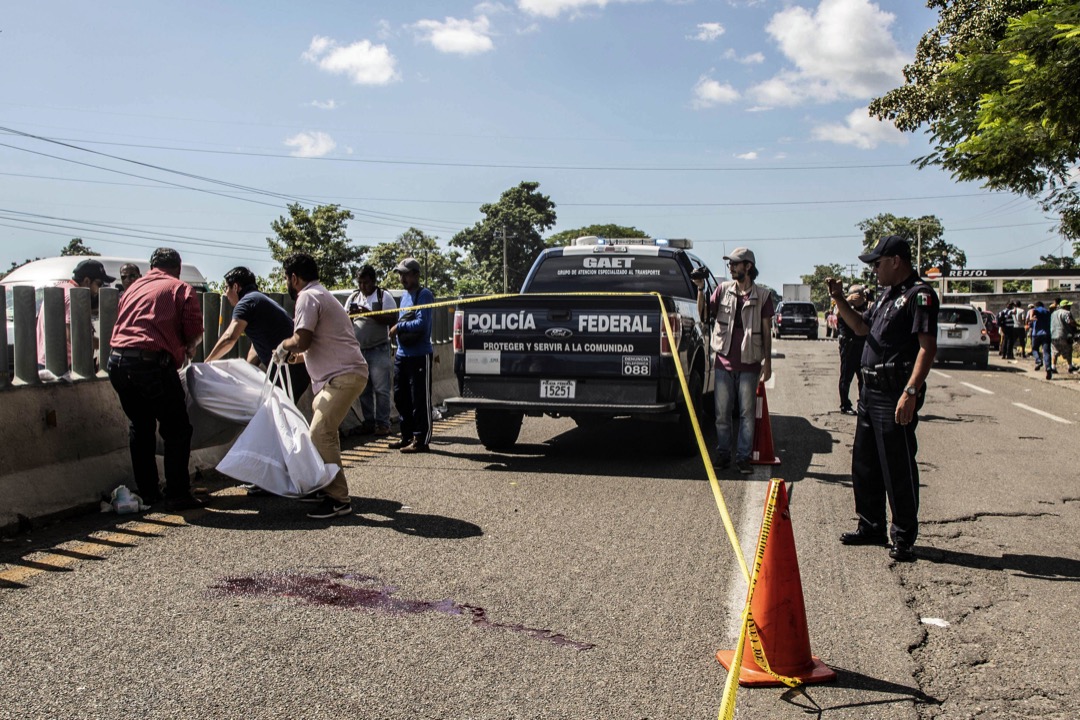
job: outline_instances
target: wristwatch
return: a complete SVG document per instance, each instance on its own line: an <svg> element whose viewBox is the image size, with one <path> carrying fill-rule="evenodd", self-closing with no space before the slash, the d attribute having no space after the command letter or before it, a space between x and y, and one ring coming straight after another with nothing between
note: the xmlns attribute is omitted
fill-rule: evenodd
<svg viewBox="0 0 1080 720"><path fill-rule="evenodd" d="M914 386L909 386L904 389L905 393L910 396L914 397L918 394L918 389Z"/></svg>

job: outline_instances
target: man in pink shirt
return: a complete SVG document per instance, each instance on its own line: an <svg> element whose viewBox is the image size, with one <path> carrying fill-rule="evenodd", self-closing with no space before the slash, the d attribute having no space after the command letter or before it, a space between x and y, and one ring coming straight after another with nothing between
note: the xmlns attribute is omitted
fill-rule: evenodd
<svg viewBox="0 0 1080 720"><path fill-rule="evenodd" d="M70 324L70 289L77 287L89 288L92 296L97 298L100 288L115 281L114 277L108 276L101 262L87 259L80 262L74 269L72 279L58 284L64 291L67 345L67 363L69 368L71 363ZM39 370L45 368L45 337L43 303L37 315L37 346L38 354L37 361Z"/></svg>
<svg viewBox="0 0 1080 720"><path fill-rule="evenodd" d="M192 430L187 413L186 398L177 369L193 356L203 337L202 314L195 289L178 279L182 266L179 252L169 248L159 248L152 254L150 273L136 280L122 295L111 340L111 352L107 367L110 380L129 419L129 447L135 481L143 501L152 505L164 499L166 509L177 510L201 507L204 503L192 496L188 471ZM158 431L164 443L165 492L162 498L155 454Z"/></svg>
<svg viewBox="0 0 1080 720"><path fill-rule="evenodd" d="M301 354L311 380L314 397L312 405L313 415L310 426L311 437L324 462L338 465L339 472L324 490L304 499L321 504L307 515L314 519L328 519L351 514L352 506L341 458L339 428L353 403L363 391L368 379L368 367L355 336L351 320L343 307L320 282L317 264L310 255L296 253L283 260L283 269L290 295L295 299L294 334L281 343L275 353L276 358L296 362Z"/></svg>

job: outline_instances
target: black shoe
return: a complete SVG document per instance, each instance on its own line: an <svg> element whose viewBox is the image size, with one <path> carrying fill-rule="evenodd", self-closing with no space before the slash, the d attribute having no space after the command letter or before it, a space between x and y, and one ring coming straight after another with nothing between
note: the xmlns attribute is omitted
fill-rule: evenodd
<svg viewBox="0 0 1080 720"><path fill-rule="evenodd" d="M844 533L840 536L840 542L845 545L883 545L887 544L887 537L883 534L878 534L864 531L858 528L856 531Z"/></svg>
<svg viewBox="0 0 1080 720"><path fill-rule="evenodd" d="M714 462L714 467L718 469L724 470L728 469L731 465L731 460L730 456L726 455L720 455Z"/></svg>
<svg viewBox="0 0 1080 720"><path fill-rule="evenodd" d="M857 416L857 412L854 408L849 406L850 407L844 407L840 409L840 413L844 415L853 416Z"/></svg>
<svg viewBox="0 0 1080 720"><path fill-rule="evenodd" d="M197 498L190 494L165 498L165 508L168 510L180 510L197 509L206 507L206 501Z"/></svg>
<svg viewBox="0 0 1080 720"><path fill-rule="evenodd" d="M420 453L424 453L429 452L430 449L428 444L423 444L417 442L401 448L400 452L405 454Z"/></svg>
<svg viewBox="0 0 1080 720"><path fill-rule="evenodd" d="M329 497L324 491L320 490L298 498L297 498L300 502L311 503L324 503Z"/></svg>
<svg viewBox="0 0 1080 720"><path fill-rule="evenodd" d="M326 497L322 503L315 509L307 514L307 518L318 519L328 519L352 514L352 506L351 501L346 502L342 502Z"/></svg>
<svg viewBox="0 0 1080 720"><path fill-rule="evenodd" d="M240 486L246 491L247 496L256 496L269 495L270 493L262 488L253 484L244 484Z"/></svg>
<svg viewBox="0 0 1080 720"><path fill-rule="evenodd" d="M413 443L412 437L407 439L403 438L395 442L389 444L388 447L391 449L395 449L399 450L403 449L407 447Z"/></svg>
<svg viewBox="0 0 1080 720"><path fill-rule="evenodd" d="M916 557L911 546L897 543L893 545L889 552L889 557L898 562L911 562L915 561Z"/></svg>
<svg viewBox="0 0 1080 720"><path fill-rule="evenodd" d="M1048 370L1046 373L1045 379L1047 380L1051 380L1053 375L1052 371Z"/></svg>
<svg viewBox="0 0 1080 720"><path fill-rule="evenodd" d="M744 475L748 475L753 473L753 469L749 461L745 459L737 460L736 461L735 465L738 472Z"/></svg>

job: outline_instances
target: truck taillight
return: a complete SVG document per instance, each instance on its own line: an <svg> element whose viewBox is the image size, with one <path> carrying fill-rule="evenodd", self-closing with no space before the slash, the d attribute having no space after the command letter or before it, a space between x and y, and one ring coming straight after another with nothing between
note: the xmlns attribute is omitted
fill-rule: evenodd
<svg viewBox="0 0 1080 720"><path fill-rule="evenodd" d="M453 336L453 349L455 354L464 352L463 334L464 314L463 310L457 310L454 315Z"/></svg>
<svg viewBox="0 0 1080 720"><path fill-rule="evenodd" d="M676 313L669 313L668 317L671 327L672 333L675 343L676 351L682 334L682 318L680 314ZM666 356L671 356L673 352L664 328L665 327L661 326L661 345L660 354Z"/></svg>

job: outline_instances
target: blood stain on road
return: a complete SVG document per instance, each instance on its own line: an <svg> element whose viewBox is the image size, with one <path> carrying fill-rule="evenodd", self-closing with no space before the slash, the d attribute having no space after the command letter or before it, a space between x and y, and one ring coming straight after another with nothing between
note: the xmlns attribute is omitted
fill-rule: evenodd
<svg viewBox="0 0 1080 720"><path fill-rule="evenodd" d="M477 606L458 603L450 599L434 601L399 598L394 596L397 588L386 585L377 577L340 571L323 571L318 573L276 572L222 578L210 589L218 594L229 596L272 596L294 598L315 605L352 610L364 609L393 614L415 614L433 612L456 616L468 616L474 626L484 629L501 629L513 631L560 646L582 651L592 649L596 645L572 640L551 630L528 627L520 624L495 622L489 619L485 609Z"/></svg>

